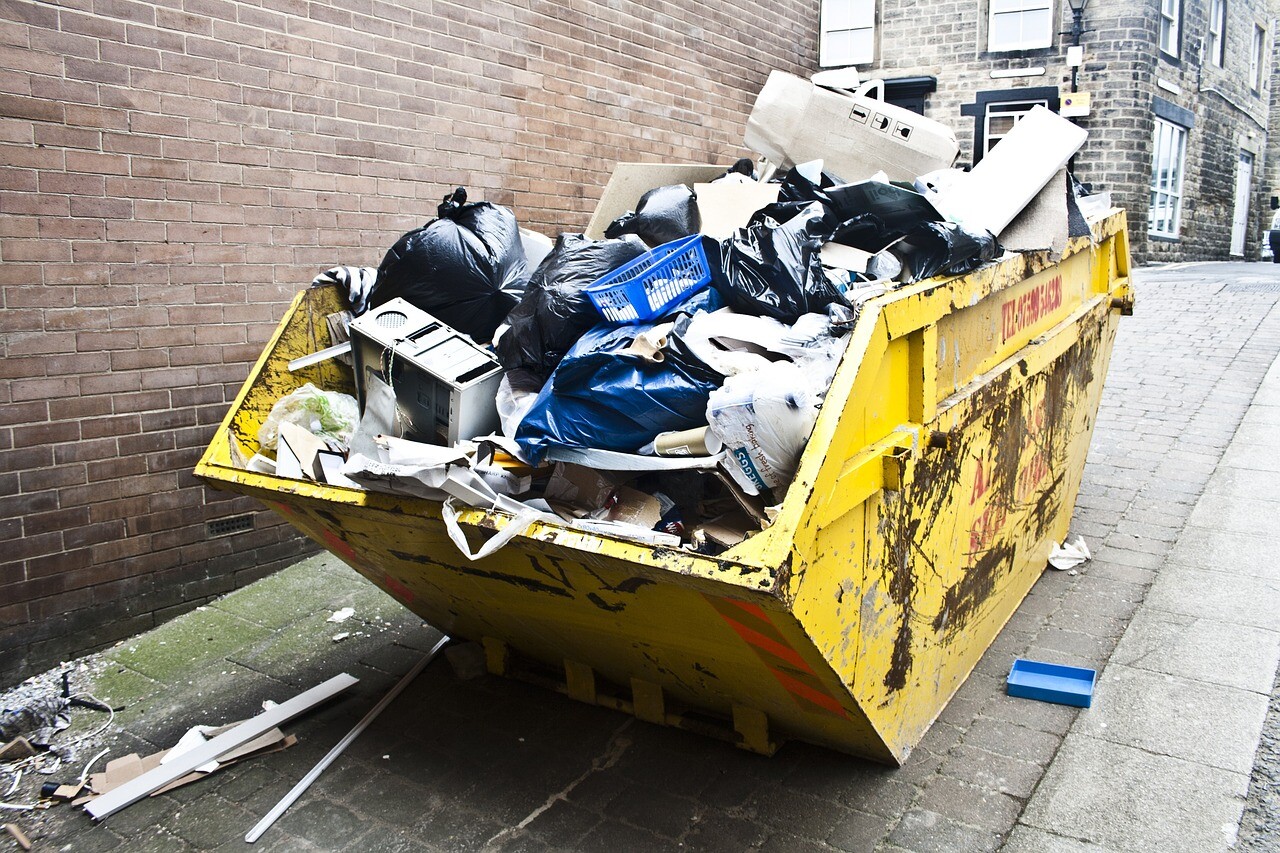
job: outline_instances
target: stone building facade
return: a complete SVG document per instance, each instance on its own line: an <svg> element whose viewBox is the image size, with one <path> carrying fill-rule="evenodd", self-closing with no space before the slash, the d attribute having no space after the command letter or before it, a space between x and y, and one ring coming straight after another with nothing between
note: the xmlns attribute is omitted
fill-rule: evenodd
<svg viewBox="0 0 1280 853"><path fill-rule="evenodd" d="M1091 96L1090 114L1074 119L1091 134L1075 161L1076 176L1094 189L1110 191L1117 204L1128 209L1133 255L1139 261L1257 259L1262 231L1270 222L1269 198L1280 193L1275 156L1268 156L1275 40L1275 5L1267 0L1092 0L1082 11L1083 63L1076 72L1077 88ZM1020 110L1038 102L1060 110L1062 93L1070 93L1072 72L1067 63L1074 15L1066 0L1043 0L922 3L908 0L827 0L823 12L823 65L834 66L853 60L862 77L887 79L889 97L952 126L962 141L962 157L974 162Z"/></svg>
<svg viewBox="0 0 1280 853"><path fill-rule="evenodd" d="M452 186L513 208L522 223L547 233L582 229L616 161L637 160L731 163L740 155L746 113L771 68L809 75L816 67L819 10L816 0L785 0L763 6L738 0L571 0L433 0L8 0L0 5L0 541L0 686L75 653L114 642L293 560L313 547L255 502L214 493L192 479L191 469L292 295L331 264L375 265L400 234L427 221Z"/></svg>

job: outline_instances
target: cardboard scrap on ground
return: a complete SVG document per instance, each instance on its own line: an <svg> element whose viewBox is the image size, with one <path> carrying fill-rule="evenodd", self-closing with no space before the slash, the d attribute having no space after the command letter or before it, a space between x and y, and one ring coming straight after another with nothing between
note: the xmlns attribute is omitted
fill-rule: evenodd
<svg viewBox="0 0 1280 853"><path fill-rule="evenodd" d="M0 746L0 762L15 761L35 755L35 751L25 737L19 736Z"/></svg>
<svg viewBox="0 0 1280 853"><path fill-rule="evenodd" d="M215 761L202 766L197 770L151 792L151 796L159 795L207 777L211 773L245 759L281 751L296 744L297 736L284 734L279 728L275 728L224 754ZM84 804L162 765L173 750L164 750L142 757L135 753L120 757L109 761L102 772L91 774L88 781L89 793L72 801L76 805ZM219 727L194 727L185 737L196 731L200 736L198 743L203 743L235 727L239 722ZM77 786L63 786L54 796L63 796L63 788L72 788Z"/></svg>
<svg viewBox="0 0 1280 853"><path fill-rule="evenodd" d="M32 842L21 829L15 823L5 823L4 829L24 851L28 851L32 849Z"/></svg>

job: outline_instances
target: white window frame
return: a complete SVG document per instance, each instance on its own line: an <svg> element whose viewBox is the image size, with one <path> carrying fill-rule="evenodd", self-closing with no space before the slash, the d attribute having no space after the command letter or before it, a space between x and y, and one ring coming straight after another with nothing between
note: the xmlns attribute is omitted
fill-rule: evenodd
<svg viewBox="0 0 1280 853"><path fill-rule="evenodd" d="M1257 92L1261 91L1261 72L1264 65L1263 61L1266 39L1266 30L1260 25L1255 23L1250 56L1249 81L1253 91Z"/></svg>
<svg viewBox="0 0 1280 853"><path fill-rule="evenodd" d="M988 30L988 51L993 52L1002 52L1046 48L1052 45L1054 25L1054 0L989 0ZM1007 22L1017 20L1019 38L1003 42L997 41L997 19ZM1044 23L1038 27L1032 24L1037 12Z"/></svg>
<svg viewBox="0 0 1280 853"><path fill-rule="evenodd" d="M1148 216L1148 232L1150 236L1177 239L1180 231L1187 130L1184 126L1156 117L1154 121L1152 153L1152 174L1150 190L1150 204ZM1162 164L1169 164L1162 170Z"/></svg>
<svg viewBox="0 0 1280 853"><path fill-rule="evenodd" d="M833 67L872 64L875 60L876 28L876 0L822 0L820 30L819 63L821 67Z"/></svg>
<svg viewBox="0 0 1280 853"><path fill-rule="evenodd" d="M1210 6L1207 33L1207 50L1209 62L1218 67L1223 67L1225 51L1226 15L1226 0L1210 0Z"/></svg>
<svg viewBox="0 0 1280 853"><path fill-rule="evenodd" d="M983 155L990 152L993 146L1008 134L993 134L991 127L993 115L1015 115L1015 124L1032 109L1038 105L1049 107L1047 99L1032 99L1018 101L996 101L990 102L986 105L983 118L983 149Z"/></svg>
<svg viewBox="0 0 1280 853"><path fill-rule="evenodd" d="M1158 41L1159 49L1164 53L1175 58L1179 56L1180 45L1181 9L1182 0L1160 0L1160 12Z"/></svg>

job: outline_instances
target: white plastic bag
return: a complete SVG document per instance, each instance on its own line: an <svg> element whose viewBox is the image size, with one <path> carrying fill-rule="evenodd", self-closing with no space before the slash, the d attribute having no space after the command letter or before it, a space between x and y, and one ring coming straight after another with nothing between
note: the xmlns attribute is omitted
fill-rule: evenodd
<svg viewBox="0 0 1280 853"><path fill-rule="evenodd" d="M274 452L277 447L280 423L286 421L297 425L322 438L332 439L345 444L354 432L359 421L358 402L350 395L322 390L308 383L277 401L259 430L258 437L260 447Z"/></svg>
<svg viewBox="0 0 1280 853"><path fill-rule="evenodd" d="M538 391L518 390L512 385L509 374L504 374L499 384L496 394L496 404L503 436L514 437L519 424L528 413L538 395Z"/></svg>
<svg viewBox="0 0 1280 853"><path fill-rule="evenodd" d="M794 363L778 362L758 370L731 376L709 398L707 416L712 433L723 442L726 453L725 466L737 484L751 495L788 484L794 476L800 458L817 418L819 398L813 391L806 371Z"/></svg>

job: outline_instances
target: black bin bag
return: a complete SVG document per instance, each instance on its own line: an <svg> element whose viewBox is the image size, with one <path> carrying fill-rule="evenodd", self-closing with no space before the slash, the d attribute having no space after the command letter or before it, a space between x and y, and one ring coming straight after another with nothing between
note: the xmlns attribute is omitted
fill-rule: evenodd
<svg viewBox="0 0 1280 853"><path fill-rule="evenodd" d="M642 195L634 212L627 213L610 224L605 231L606 238L616 238L629 234L637 235L651 248L698 233L702 227L695 194L688 186L677 184L652 189Z"/></svg>
<svg viewBox="0 0 1280 853"><path fill-rule="evenodd" d="M716 262L712 261L712 285L721 295L728 306L742 313L771 317L791 325L803 314L824 311L829 303L848 304L843 295L827 278L821 264L820 248L831 229L830 213L819 201L798 206L793 201L765 207L756 213L748 225L720 244ZM790 217L780 222L775 216Z"/></svg>
<svg viewBox="0 0 1280 853"><path fill-rule="evenodd" d="M595 241L578 234L561 234L553 248L530 278L521 301L506 317L510 327L498 341L497 355L506 370L526 370L544 382L565 354L584 333L602 320L585 292L586 287L648 250L640 238L630 234L618 239Z"/></svg>
<svg viewBox="0 0 1280 853"><path fill-rule="evenodd" d="M902 260L910 281L920 281L940 274L961 275L973 271L1000 256L1003 250L994 235L987 231L977 232L969 231L952 222L929 222L921 224L892 249Z"/></svg>
<svg viewBox="0 0 1280 853"><path fill-rule="evenodd" d="M529 273L514 214L509 209L486 202L468 203L465 189L459 188L438 207L438 218L402 236L388 251L378 269L377 279L369 295L369 307L375 307L400 297L481 343L488 343L500 323L519 300Z"/></svg>

